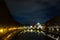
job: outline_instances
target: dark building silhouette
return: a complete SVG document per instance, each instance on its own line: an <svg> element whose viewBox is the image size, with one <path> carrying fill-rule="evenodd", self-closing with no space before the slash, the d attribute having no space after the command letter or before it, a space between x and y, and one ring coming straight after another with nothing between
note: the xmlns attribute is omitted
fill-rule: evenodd
<svg viewBox="0 0 60 40"><path fill-rule="evenodd" d="M46 22L45 25L48 26L54 26L59 25L60 27L60 16L56 16Z"/></svg>
<svg viewBox="0 0 60 40"><path fill-rule="evenodd" d="M20 23L18 23L15 21L14 21L12 16L11 16L7 6L4 1L5 0L0 0L0 25L20 25Z"/></svg>

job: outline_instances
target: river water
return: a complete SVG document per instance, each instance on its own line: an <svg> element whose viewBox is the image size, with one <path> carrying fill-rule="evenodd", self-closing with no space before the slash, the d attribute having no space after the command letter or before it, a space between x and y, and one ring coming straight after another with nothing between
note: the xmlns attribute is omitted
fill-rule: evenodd
<svg viewBox="0 0 60 40"><path fill-rule="evenodd" d="M50 38L46 36L45 36L41 33L29 32L25 32L27 33L21 33L23 34L18 33L11 39L14 40L54 40ZM19 36L19 34L20 34L20 35Z"/></svg>

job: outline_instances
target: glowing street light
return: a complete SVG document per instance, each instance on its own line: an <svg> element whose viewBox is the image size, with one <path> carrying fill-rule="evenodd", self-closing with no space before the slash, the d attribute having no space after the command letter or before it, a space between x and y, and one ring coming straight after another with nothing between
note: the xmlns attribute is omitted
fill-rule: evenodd
<svg viewBox="0 0 60 40"><path fill-rule="evenodd" d="M5 31L2 29L0 29L0 33L3 33Z"/></svg>
<svg viewBox="0 0 60 40"><path fill-rule="evenodd" d="M33 28L33 26L30 26L30 28Z"/></svg>

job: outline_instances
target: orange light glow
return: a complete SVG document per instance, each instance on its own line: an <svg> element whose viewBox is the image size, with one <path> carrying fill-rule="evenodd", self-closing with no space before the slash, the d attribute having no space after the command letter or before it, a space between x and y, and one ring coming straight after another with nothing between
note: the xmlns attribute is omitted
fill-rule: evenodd
<svg viewBox="0 0 60 40"><path fill-rule="evenodd" d="M12 35L12 33L8 35L7 38L11 37Z"/></svg>
<svg viewBox="0 0 60 40"><path fill-rule="evenodd" d="M18 29L14 27L15 28L10 28L8 29L9 31Z"/></svg>
<svg viewBox="0 0 60 40"><path fill-rule="evenodd" d="M5 31L2 29L0 29L0 33L3 33Z"/></svg>

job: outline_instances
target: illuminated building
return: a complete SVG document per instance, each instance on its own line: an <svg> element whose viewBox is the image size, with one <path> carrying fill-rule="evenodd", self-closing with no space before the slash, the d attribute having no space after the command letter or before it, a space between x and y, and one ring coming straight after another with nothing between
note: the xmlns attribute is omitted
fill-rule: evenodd
<svg viewBox="0 0 60 40"><path fill-rule="evenodd" d="M52 34L50 35L52 38L53 36L51 36L52 35L54 35L54 36L56 39L56 40L59 39L60 40L60 35L59 37L60 33L60 16L56 16L54 17L50 20L49 20L45 23L46 29L45 29L47 34Z"/></svg>

